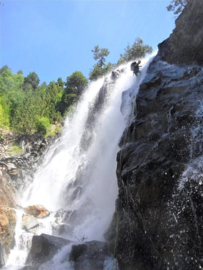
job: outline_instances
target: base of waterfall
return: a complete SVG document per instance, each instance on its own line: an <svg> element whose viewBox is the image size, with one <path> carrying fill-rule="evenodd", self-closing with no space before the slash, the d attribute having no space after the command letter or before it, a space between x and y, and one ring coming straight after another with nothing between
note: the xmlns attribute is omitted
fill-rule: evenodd
<svg viewBox="0 0 203 270"><path fill-rule="evenodd" d="M68 269L83 270L81 269L96 270L94 269L100 270L107 269L109 261L111 255L108 249L107 243L104 242L94 241L85 242L80 244L77 244L69 240L59 237L49 235L43 234L39 236L34 236L32 240L32 245L26 261L26 266L20 269L25 270L58 269ZM57 264L57 269L56 266L56 262ZM62 265L62 268L59 266Z"/></svg>

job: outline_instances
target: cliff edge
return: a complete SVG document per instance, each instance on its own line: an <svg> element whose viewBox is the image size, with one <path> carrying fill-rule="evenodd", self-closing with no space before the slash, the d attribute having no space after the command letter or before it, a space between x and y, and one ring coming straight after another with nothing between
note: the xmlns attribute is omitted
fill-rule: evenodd
<svg viewBox="0 0 203 270"><path fill-rule="evenodd" d="M119 265L119 269L130 270L190 270L203 268L203 233L202 229L203 219L203 139L203 105L202 100L203 88L203 48L200 43L203 38L203 1L197 0L190 2L176 22L176 27L169 39L160 44L158 54L149 66L147 75L141 85L135 101L136 107L133 113L134 117L129 126L125 131L120 144L121 149L117 157L117 173L119 192L115 214L109 229L105 236L112 248L116 249L116 255Z"/></svg>

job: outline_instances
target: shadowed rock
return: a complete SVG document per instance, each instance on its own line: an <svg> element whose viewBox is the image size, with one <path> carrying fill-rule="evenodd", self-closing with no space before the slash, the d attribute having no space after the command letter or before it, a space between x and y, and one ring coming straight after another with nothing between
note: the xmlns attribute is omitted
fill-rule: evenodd
<svg viewBox="0 0 203 270"><path fill-rule="evenodd" d="M109 254L106 242L92 241L91 242L87 242L83 244L73 246L70 254L69 261L73 263L72 264L74 270L81 270L85 269L92 270L103 270L104 268L104 263L106 259Z"/></svg>
<svg viewBox="0 0 203 270"><path fill-rule="evenodd" d="M69 241L69 240L62 238L44 234L43 234L39 236L33 236L32 243L32 245L26 261L26 264L36 267L37 267L46 262L52 259L55 254L61 249L65 246L72 242Z"/></svg>

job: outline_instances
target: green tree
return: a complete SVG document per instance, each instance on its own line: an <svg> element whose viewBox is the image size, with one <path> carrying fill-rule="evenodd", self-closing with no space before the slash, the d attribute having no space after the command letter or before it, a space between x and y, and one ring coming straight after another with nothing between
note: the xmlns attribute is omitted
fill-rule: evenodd
<svg viewBox="0 0 203 270"><path fill-rule="evenodd" d="M59 112L63 115L68 109L69 108L75 103L86 88L88 85L88 81L84 75L79 71L75 71L72 75L68 76L66 81L64 90L60 102L58 102L56 107Z"/></svg>
<svg viewBox="0 0 203 270"><path fill-rule="evenodd" d="M45 117L41 117L41 118L37 116L35 122L35 127L37 132L43 134L41 135L45 135L47 132L50 126L50 124L49 119Z"/></svg>
<svg viewBox="0 0 203 270"><path fill-rule="evenodd" d="M107 48L102 48L100 49L98 45L96 46L95 46L93 50L91 50L93 53L93 57L95 60L99 60L97 62L90 71L89 76L89 80L93 81L94 80L98 79L98 78L103 76L107 73L111 71L113 66L111 63L105 64L106 60L106 58L109 54L109 52Z"/></svg>
<svg viewBox="0 0 203 270"><path fill-rule="evenodd" d="M71 74L73 75L68 76L65 84L66 88L65 87L65 92L70 92L74 93L78 96L82 94L83 90L84 91L88 84L88 81L84 75L80 71L76 71Z"/></svg>
<svg viewBox="0 0 203 270"><path fill-rule="evenodd" d="M7 93L9 96L10 91L14 91L14 89L20 88L23 83L23 75L21 74L12 74L11 70L9 68L5 68L8 66L4 66L0 71L0 94L5 93Z"/></svg>
<svg viewBox="0 0 203 270"><path fill-rule="evenodd" d="M38 86L40 81L38 75L34 72L30 72L28 76L24 78L23 90L28 91L32 89L34 91L36 90Z"/></svg>
<svg viewBox="0 0 203 270"><path fill-rule="evenodd" d="M97 60L98 60L97 65L102 68L105 64L106 59L104 58L108 56L110 52L109 52L107 48L104 48L100 49L98 45L92 50L90 51L92 51L94 55L94 59Z"/></svg>
<svg viewBox="0 0 203 270"><path fill-rule="evenodd" d="M4 72L5 70L9 69L10 70L8 66L6 65L4 65L0 70L0 74Z"/></svg>
<svg viewBox="0 0 203 270"><path fill-rule="evenodd" d="M59 86L55 81L52 81L47 87L46 89L42 90L38 90L39 92L39 102L40 106L39 111L39 116L41 117L45 117L49 118L50 122L60 121L60 115L57 111L56 106L57 108L57 103L61 101L61 99L63 91L63 87Z"/></svg>
<svg viewBox="0 0 203 270"><path fill-rule="evenodd" d="M65 83L66 82L63 82L62 78L58 78L57 83L60 87L64 87Z"/></svg>
<svg viewBox="0 0 203 270"><path fill-rule="evenodd" d="M109 72L113 69L113 65L110 63L108 63L108 64L103 67L105 68L103 68L96 64L97 65L94 65L92 70L90 70L89 77L90 80L93 81L98 79L98 78L103 76Z"/></svg>
<svg viewBox="0 0 203 270"><path fill-rule="evenodd" d="M23 100L21 100L21 102L16 109L15 114L12 119L12 127L17 131L21 133L31 134L34 132L35 128L35 120L38 113L37 109L36 111L36 106L34 97L32 91L28 92L27 92Z"/></svg>
<svg viewBox="0 0 203 270"><path fill-rule="evenodd" d="M0 127L9 127L10 123L10 109L6 102L6 100L2 97L0 97Z"/></svg>
<svg viewBox="0 0 203 270"><path fill-rule="evenodd" d="M124 63L137 58L142 58L146 56L146 54L148 54L152 53L152 47L148 45L144 45L143 42L143 40L138 37L132 45L133 46L128 45L124 50L125 50L125 53L120 55L120 58L117 64L119 64Z"/></svg>
<svg viewBox="0 0 203 270"><path fill-rule="evenodd" d="M170 11L174 11L172 12L176 15L182 12L182 11L185 7L187 4L189 0L171 0L169 6L167 6L167 10Z"/></svg>

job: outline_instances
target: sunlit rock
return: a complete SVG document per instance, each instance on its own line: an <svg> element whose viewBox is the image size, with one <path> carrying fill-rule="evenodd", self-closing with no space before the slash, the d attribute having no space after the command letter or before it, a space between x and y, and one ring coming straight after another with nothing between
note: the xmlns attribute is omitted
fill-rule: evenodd
<svg viewBox="0 0 203 270"><path fill-rule="evenodd" d="M0 254L2 253L2 256L4 259L4 261L6 261L10 252L10 249L13 248L14 244L14 239L16 220L16 214L14 210L8 207L0 205L0 243L2 252L1 251Z"/></svg>
<svg viewBox="0 0 203 270"><path fill-rule="evenodd" d="M28 214L33 216L37 218L44 218L48 216L49 216L50 212L44 207L40 205L31 205L33 206L28 206L24 208L24 211Z"/></svg>
<svg viewBox="0 0 203 270"><path fill-rule="evenodd" d="M25 214L24 216L23 214L22 221L22 225L25 230L29 232L36 233L37 229L38 229L40 224L39 223L37 219L31 215Z"/></svg>

